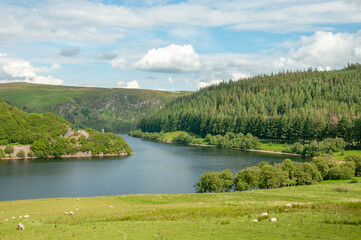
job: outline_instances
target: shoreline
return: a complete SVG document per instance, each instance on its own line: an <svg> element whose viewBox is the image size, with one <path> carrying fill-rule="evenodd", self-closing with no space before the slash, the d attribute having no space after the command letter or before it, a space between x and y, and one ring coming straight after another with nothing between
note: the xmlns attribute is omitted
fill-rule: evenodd
<svg viewBox="0 0 361 240"><path fill-rule="evenodd" d="M242 150L240 151L254 152L267 153L281 155L295 156L299 157L308 158L305 156L300 154L281 152L272 151L268 150L256 149L251 149L233 148L226 148L224 149ZM213 145L204 144L200 144L186 143L188 144L181 143L177 143L180 144L193 146L208 147L212 147L217 148L217 146ZM173 140L160 140L162 141L152 141L154 142L159 142L171 144L175 144L176 142L171 141ZM141 139L149 141L151 141L153 140L148 139L140 138ZM131 137L133 137L132 135Z"/></svg>
<svg viewBox="0 0 361 240"><path fill-rule="evenodd" d="M0 160L19 160L23 159L25 160L30 159L49 158L78 158L76 157L82 158L101 157L126 156L133 155L134 153L133 151L132 153L110 154L88 154L70 155L57 156L39 157L10 157L0 158Z"/></svg>

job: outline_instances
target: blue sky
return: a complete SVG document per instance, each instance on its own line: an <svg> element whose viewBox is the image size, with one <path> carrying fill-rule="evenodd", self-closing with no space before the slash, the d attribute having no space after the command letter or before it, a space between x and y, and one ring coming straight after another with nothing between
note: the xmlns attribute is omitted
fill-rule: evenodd
<svg viewBox="0 0 361 240"><path fill-rule="evenodd" d="M154 89L175 91L180 90L194 90L231 79L237 80L258 74L269 74L287 70L306 69L311 67L323 70L343 68L348 62L361 62L361 0L328 1L324 0L302 1L289 0L225 1L217 0L164 1L142 0L134 1L126 0L122 1L48 0L29 1L21 0L1 0L0 5L0 82L24 81L31 83L53 84L75 86L120 87Z"/></svg>

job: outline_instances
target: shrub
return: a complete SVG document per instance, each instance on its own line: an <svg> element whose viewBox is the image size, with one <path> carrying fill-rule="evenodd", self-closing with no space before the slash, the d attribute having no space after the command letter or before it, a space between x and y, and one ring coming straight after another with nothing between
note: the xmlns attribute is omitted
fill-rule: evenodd
<svg viewBox="0 0 361 240"><path fill-rule="evenodd" d="M331 168L330 168L327 175L327 178L331 180L337 180L341 179L344 180L351 179L354 175L354 171L350 168L346 166L335 166Z"/></svg>
<svg viewBox="0 0 361 240"><path fill-rule="evenodd" d="M16 156L22 158L26 157L25 156L25 152L22 150L21 150L17 152Z"/></svg>
<svg viewBox="0 0 361 240"><path fill-rule="evenodd" d="M345 161L353 161L355 164L355 174L357 175L361 175L361 156L360 156L353 154L345 157Z"/></svg>
<svg viewBox="0 0 361 240"><path fill-rule="evenodd" d="M0 158L5 158L5 154L3 150L1 148L0 150Z"/></svg>
<svg viewBox="0 0 361 240"><path fill-rule="evenodd" d="M29 156L27 157L34 157L34 153L31 151L29 151L27 155Z"/></svg>
<svg viewBox="0 0 361 240"><path fill-rule="evenodd" d="M14 150L13 146L9 146L11 145L5 147L5 152L6 154L10 154L14 152Z"/></svg>
<svg viewBox="0 0 361 240"><path fill-rule="evenodd" d="M354 177L352 179L351 177L350 183L358 183L359 182L358 178Z"/></svg>
<svg viewBox="0 0 361 240"><path fill-rule="evenodd" d="M200 193L209 192L223 192L230 191L233 185L233 178L232 174L229 169L228 169L221 172L207 172L200 177L200 180L195 183L196 191Z"/></svg>

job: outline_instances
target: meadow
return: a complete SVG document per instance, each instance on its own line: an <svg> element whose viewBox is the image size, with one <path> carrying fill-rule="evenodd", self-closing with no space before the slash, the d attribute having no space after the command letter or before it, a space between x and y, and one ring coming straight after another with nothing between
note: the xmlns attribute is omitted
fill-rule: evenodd
<svg viewBox="0 0 361 240"><path fill-rule="evenodd" d="M134 195L82 198L41 199L0 202L0 239L151 239L359 239L361 232L361 177L358 183L352 183L348 180L326 181L312 185L291 187L268 190L255 190L240 192L200 194L140 195ZM253 222L262 212L267 212L271 218L277 218L277 222L271 222L266 219L258 222ZM20 222L24 224L26 230L16 230L17 226ZM71 211L75 212L72 216L63 214ZM284 207L288 203L292 204L291 208ZM29 215L28 219L23 217Z"/></svg>

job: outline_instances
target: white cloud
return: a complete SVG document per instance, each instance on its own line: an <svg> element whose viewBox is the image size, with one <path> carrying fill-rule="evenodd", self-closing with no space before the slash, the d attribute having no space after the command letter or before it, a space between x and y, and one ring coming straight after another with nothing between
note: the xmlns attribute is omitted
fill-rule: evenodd
<svg viewBox="0 0 361 240"><path fill-rule="evenodd" d="M175 83L174 82L172 77L169 77L168 79L168 83L171 84Z"/></svg>
<svg viewBox="0 0 361 240"><path fill-rule="evenodd" d="M60 66L55 64L48 68L37 68L32 66L30 62L23 60L10 57L3 53L0 57L0 72L7 75L7 79L2 79L2 82L6 81L8 82L17 81L21 81L31 83L33 83L59 85L63 84L64 81L56 78L50 75L44 76L37 74L43 72L47 72Z"/></svg>
<svg viewBox="0 0 361 240"><path fill-rule="evenodd" d="M199 70L201 66L198 56L194 49L192 45L178 45L172 44L166 47L154 49L149 50L146 55L143 56L143 58L134 64L134 69L145 71L160 72L191 72Z"/></svg>
<svg viewBox="0 0 361 240"><path fill-rule="evenodd" d="M198 89L206 87L212 85L216 85L222 82L224 80L213 80L209 82L199 82L197 85L197 87Z"/></svg>
<svg viewBox="0 0 361 240"><path fill-rule="evenodd" d="M110 63L113 69L120 69L122 70L126 68L126 63L127 61L123 58L116 58L118 59L114 59L110 61Z"/></svg>
<svg viewBox="0 0 361 240"><path fill-rule="evenodd" d="M361 61L361 55L359 54L359 49L361 45L361 31L354 34L344 33L321 32L317 32L313 35L307 37L303 37L298 41L292 43L288 43L290 50L287 56L279 60L277 66L289 69L301 69L318 66L322 68L337 68L344 67L349 62L356 62Z"/></svg>
<svg viewBox="0 0 361 240"><path fill-rule="evenodd" d="M61 69L62 67L60 64L56 63L54 63L51 67L52 71L53 70Z"/></svg>
<svg viewBox="0 0 361 240"><path fill-rule="evenodd" d="M140 88L139 83L135 80L127 82L123 81L120 81L118 82L116 87L121 88Z"/></svg>
<svg viewBox="0 0 361 240"><path fill-rule="evenodd" d="M236 80L243 79L251 77L251 75L243 73L238 73L238 72L236 73L232 73L232 77L231 78L232 80Z"/></svg>

